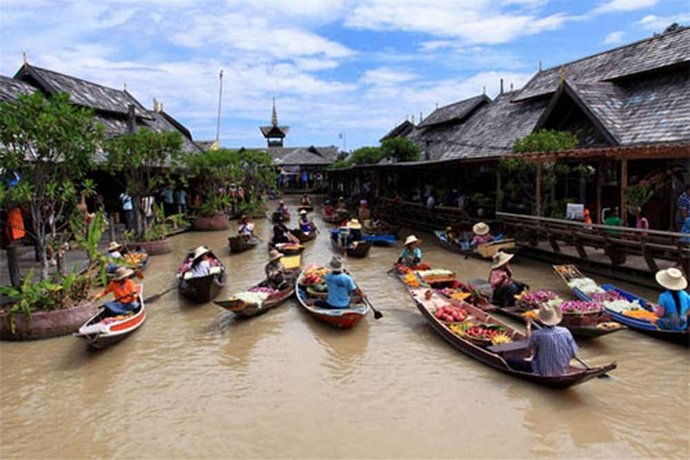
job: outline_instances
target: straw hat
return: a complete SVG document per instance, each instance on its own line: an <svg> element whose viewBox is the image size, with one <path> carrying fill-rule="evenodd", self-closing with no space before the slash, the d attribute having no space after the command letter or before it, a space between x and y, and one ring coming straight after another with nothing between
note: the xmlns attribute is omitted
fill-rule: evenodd
<svg viewBox="0 0 690 460"><path fill-rule="evenodd" d="M358 219L354 218L347 222L347 227L351 229L357 230L362 228L362 226L359 221Z"/></svg>
<svg viewBox="0 0 690 460"><path fill-rule="evenodd" d="M452 227L451 226L447 226L445 229L446 234L447 233L452 231Z"/></svg>
<svg viewBox="0 0 690 460"><path fill-rule="evenodd" d="M308 212L304 209L303 209L299 211L299 214L302 215L306 215L307 213Z"/></svg>
<svg viewBox="0 0 690 460"><path fill-rule="evenodd" d="M111 241L108 246L107 251L110 252L120 249L122 246L122 244L118 243L115 241Z"/></svg>
<svg viewBox="0 0 690 460"><path fill-rule="evenodd" d="M504 265L510 261L514 256L514 254L508 254L502 251L498 251L493 257L493 262L492 269L495 269L500 267Z"/></svg>
<svg viewBox="0 0 690 460"><path fill-rule="evenodd" d="M562 311L556 307L552 307L547 304L542 304L537 312L537 316L540 322L547 326L554 326L560 323L562 319Z"/></svg>
<svg viewBox="0 0 690 460"><path fill-rule="evenodd" d="M421 241L414 235L408 235L404 243L405 247L406 246L413 243L417 243Z"/></svg>
<svg viewBox="0 0 690 460"><path fill-rule="evenodd" d="M329 264L329 266L333 272L342 272L343 268L343 266L342 262L340 258L336 256L334 256L331 260Z"/></svg>
<svg viewBox="0 0 690 460"><path fill-rule="evenodd" d="M675 268L669 268L667 269L658 271L655 276L656 280L661 286L670 290L683 290L688 286L687 280L679 269Z"/></svg>
<svg viewBox="0 0 690 460"><path fill-rule="evenodd" d="M205 254L209 253L210 251L209 249L204 246L200 246L195 249L193 257L193 260L196 260Z"/></svg>
<svg viewBox="0 0 690 460"><path fill-rule="evenodd" d="M113 275L113 280L117 281L125 279L133 275L134 275L134 271L128 268L124 267L118 267L115 272L114 277Z"/></svg>
<svg viewBox="0 0 690 460"><path fill-rule="evenodd" d="M484 235L488 234L490 230L489 226L485 223L483 222L479 222L472 227L474 233L481 236Z"/></svg>
<svg viewBox="0 0 690 460"><path fill-rule="evenodd" d="M275 249L273 249L269 251L269 261L273 261L281 258L285 255L284 254Z"/></svg>

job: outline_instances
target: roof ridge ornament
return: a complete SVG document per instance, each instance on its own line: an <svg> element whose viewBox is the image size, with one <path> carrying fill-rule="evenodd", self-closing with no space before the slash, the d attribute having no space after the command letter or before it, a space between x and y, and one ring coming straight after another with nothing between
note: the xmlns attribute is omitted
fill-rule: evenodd
<svg viewBox="0 0 690 460"><path fill-rule="evenodd" d="M559 81L561 86L565 83L566 77L566 72L565 65L561 65L560 69L559 70Z"/></svg>
<svg viewBox="0 0 690 460"><path fill-rule="evenodd" d="M278 125L278 119L276 107L275 102L275 93L273 93L273 97L272 114L272 126L277 127Z"/></svg>
<svg viewBox="0 0 690 460"><path fill-rule="evenodd" d="M27 56L26 51L22 51L23 65L24 69L26 70L28 66L29 65Z"/></svg>

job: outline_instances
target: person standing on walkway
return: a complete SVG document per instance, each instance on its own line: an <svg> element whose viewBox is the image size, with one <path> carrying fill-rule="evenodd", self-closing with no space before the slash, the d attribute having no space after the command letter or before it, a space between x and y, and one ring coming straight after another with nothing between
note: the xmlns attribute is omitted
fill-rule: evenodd
<svg viewBox="0 0 690 460"><path fill-rule="evenodd" d="M121 208L124 220L126 230L134 230L133 215L133 210L132 197L129 195L127 187L119 196L121 204Z"/></svg>
<svg viewBox="0 0 690 460"><path fill-rule="evenodd" d="M184 215L186 214L186 202L187 196L186 192L183 188L179 188L174 194L175 204L177 208L177 213Z"/></svg>
<svg viewBox="0 0 690 460"><path fill-rule="evenodd" d="M163 204L165 217L175 214L175 208L174 197L172 187L169 185L162 190L160 194Z"/></svg>
<svg viewBox="0 0 690 460"><path fill-rule="evenodd" d="M676 229L679 230L682 228L683 224L688 217L690 217L690 183L686 184L684 192L680 194L677 198L676 203L676 212L675 219Z"/></svg>

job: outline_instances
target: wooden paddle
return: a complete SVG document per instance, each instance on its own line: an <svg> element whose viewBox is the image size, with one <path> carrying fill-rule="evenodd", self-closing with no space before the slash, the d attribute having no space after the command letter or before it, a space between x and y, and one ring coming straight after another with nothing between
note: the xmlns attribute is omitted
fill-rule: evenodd
<svg viewBox="0 0 690 460"><path fill-rule="evenodd" d="M362 297L363 302L365 302L373 312L374 314L375 319L379 319L383 317L383 315L380 311L376 310L367 297Z"/></svg>

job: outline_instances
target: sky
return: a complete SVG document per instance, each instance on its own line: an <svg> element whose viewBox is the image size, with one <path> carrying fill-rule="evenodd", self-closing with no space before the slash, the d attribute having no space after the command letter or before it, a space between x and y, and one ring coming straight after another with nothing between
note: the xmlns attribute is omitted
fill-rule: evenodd
<svg viewBox="0 0 690 460"><path fill-rule="evenodd" d="M507 89L524 85L537 71L540 63L545 69L652 36L674 22L690 26L690 0L185 0L0 0L0 75L12 77L21 66L23 51L31 64L115 88L126 88L143 104L152 109L154 97L164 104L164 109L190 129L195 140L213 140L216 136L220 98L220 144L229 148L266 146L258 126L269 125L274 94L280 125L290 126L285 146L338 146L344 150L379 145L379 139L405 119L417 122L435 109L485 92L492 99L499 91L501 77Z"/></svg>

